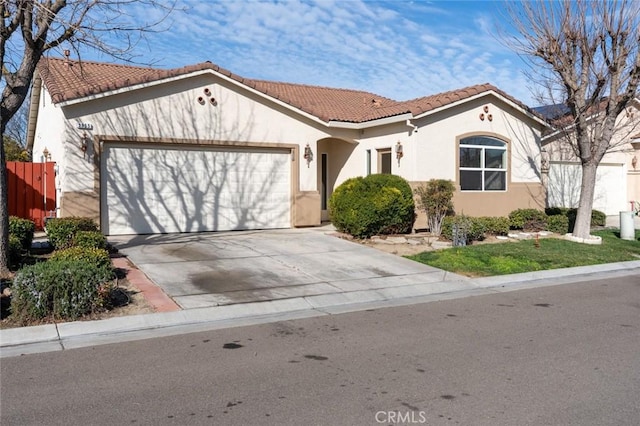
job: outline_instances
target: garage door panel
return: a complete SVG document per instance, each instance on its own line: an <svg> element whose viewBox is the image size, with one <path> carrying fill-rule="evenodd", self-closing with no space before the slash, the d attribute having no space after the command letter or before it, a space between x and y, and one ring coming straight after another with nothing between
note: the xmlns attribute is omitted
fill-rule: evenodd
<svg viewBox="0 0 640 426"><path fill-rule="evenodd" d="M266 228L285 228L290 226L290 156L288 151L255 152L243 151L221 151L194 149L167 149L114 146L106 146L103 156L103 221L109 234L134 234L211 231Z"/></svg>
<svg viewBox="0 0 640 426"><path fill-rule="evenodd" d="M615 215L626 208L626 182L623 165L600 165L597 170L596 185L594 195L594 204L593 208L601 211L608 215ZM573 163L552 163L550 165L548 183L548 202L550 206L559 207L578 207L582 174L581 165Z"/></svg>

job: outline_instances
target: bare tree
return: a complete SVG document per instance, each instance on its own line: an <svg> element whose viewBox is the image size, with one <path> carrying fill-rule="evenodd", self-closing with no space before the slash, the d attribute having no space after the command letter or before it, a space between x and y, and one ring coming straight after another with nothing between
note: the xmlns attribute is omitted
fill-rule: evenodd
<svg viewBox="0 0 640 426"><path fill-rule="evenodd" d="M504 37L508 45L521 55L531 66L531 73L540 86L545 100L552 104L562 104L567 111L567 115L555 123L564 143L570 144L581 163L582 173L578 211L573 235L580 238L589 238L591 213L593 206L597 168L605 154L616 147L612 142L617 126L616 121L627 105L637 96L640 79L640 3L635 0L569 0L555 1L534 0L523 2L508 2L506 8L513 35Z"/></svg>
<svg viewBox="0 0 640 426"><path fill-rule="evenodd" d="M146 32L164 30L159 26L173 9L173 5L161 0L0 0L0 68L4 85L0 105L0 129L3 137L9 122L17 113L27 97L38 62L46 52L64 44L65 48L73 50L79 58L83 48L93 49L115 58L132 61L134 49ZM8 233L8 214L7 173L4 148L0 144L0 277L9 274L7 263ZM141 23L139 17L133 19L135 8L146 13L138 14L150 20Z"/></svg>

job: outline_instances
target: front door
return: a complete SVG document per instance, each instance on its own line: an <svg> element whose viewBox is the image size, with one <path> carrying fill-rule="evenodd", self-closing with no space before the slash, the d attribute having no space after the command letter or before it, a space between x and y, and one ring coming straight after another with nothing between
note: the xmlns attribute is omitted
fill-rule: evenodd
<svg viewBox="0 0 640 426"><path fill-rule="evenodd" d="M320 166L321 170L320 172L321 176L320 184L321 208L321 221L328 221L329 217L328 202L330 194L329 192L328 171L328 153L322 153L321 156Z"/></svg>

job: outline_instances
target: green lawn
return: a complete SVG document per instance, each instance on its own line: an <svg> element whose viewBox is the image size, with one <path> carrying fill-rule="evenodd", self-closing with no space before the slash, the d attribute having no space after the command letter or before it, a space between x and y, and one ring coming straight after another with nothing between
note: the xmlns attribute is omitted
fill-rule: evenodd
<svg viewBox="0 0 640 426"><path fill-rule="evenodd" d="M555 238L540 239L540 247L536 249L534 240L529 240L491 244L474 245L421 253L407 258L438 268L464 275L477 277L508 274L578 266L634 260L640 260L640 231L636 231L636 241L620 240L618 230L593 231L593 235L601 236L603 240L602 245L589 245L571 242Z"/></svg>

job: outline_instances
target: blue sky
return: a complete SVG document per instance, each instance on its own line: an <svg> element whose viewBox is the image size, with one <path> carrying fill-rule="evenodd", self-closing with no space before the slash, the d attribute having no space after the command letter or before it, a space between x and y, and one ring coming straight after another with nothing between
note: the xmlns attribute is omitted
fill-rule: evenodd
<svg viewBox="0 0 640 426"><path fill-rule="evenodd" d="M139 62L154 62L156 66L169 68L210 61L244 77L364 90L398 100L404 100L487 82L491 83L526 103L535 106L526 77L521 72L525 66L521 59L498 41L496 35L496 23L501 21L500 3L489 1L455 1L279 0L260 1L250 0L178 0L178 7L187 10L174 12L166 23L171 30L147 35L147 41L136 48ZM153 16L154 10L138 10L139 16ZM83 59L102 59L85 51Z"/></svg>

